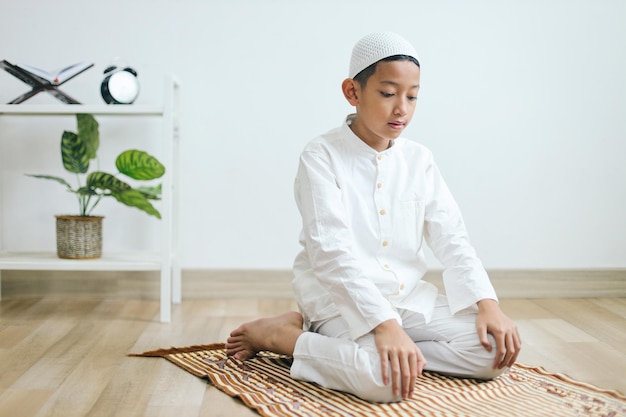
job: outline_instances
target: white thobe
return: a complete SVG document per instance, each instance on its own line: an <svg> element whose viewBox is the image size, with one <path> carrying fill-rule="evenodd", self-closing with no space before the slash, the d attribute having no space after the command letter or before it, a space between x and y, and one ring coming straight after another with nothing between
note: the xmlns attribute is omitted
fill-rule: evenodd
<svg viewBox="0 0 626 417"><path fill-rule="evenodd" d="M444 181L430 151L418 143L402 138L394 139L389 148L381 152L374 150L355 135L349 126L354 116L350 114L343 125L311 141L302 152L294 187L296 202L302 218L301 251L295 259L293 286L298 304L304 317L306 330L329 319L340 317L349 326L347 335L353 342L368 334L379 324L393 318L403 325L402 311L416 313L424 323L429 323L434 312L438 294L435 286L423 280L427 267L422 245L424 240L444 267L443 278L450 312L454 314L474 308L479 300L488 298L498 300L483 266L469 240L460 210Z"/></svg>

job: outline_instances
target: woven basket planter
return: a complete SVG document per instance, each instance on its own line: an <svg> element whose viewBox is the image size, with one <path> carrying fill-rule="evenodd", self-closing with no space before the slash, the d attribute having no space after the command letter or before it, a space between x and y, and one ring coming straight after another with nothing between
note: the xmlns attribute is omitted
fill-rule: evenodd
<svg viewBox="0 0 626 417"><path fill-rule="evenodd" d="M93 259L100 258L102 254L102 221L104 217L100 216L84 216L56 215L56 222L57 252L59 258L70 259Z"/></svg>

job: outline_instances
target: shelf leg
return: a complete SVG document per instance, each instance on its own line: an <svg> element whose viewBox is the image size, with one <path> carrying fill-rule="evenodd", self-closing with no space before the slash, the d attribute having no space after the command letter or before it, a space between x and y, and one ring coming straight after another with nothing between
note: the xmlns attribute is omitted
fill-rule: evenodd
<svg viewBox="0 0 626 417"><path fill-rule="evenodd" d="M182 303L182 286L181 269L179 264L177 260L174 260L172 267L172 302L178 304Z"/></svg>
<svg viewBox="0 0 626 417"><path fill-rule="evenodd" d="M163 265L161 269L161 280L160 303L160 321L164 323L169 323L171 320L171 284L172 286L171 277L171 265Z"/></svg>

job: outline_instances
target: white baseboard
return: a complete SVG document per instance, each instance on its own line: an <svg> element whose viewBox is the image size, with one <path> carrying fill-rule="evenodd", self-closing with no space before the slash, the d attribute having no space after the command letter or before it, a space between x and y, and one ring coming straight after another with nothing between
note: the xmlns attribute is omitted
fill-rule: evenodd
<svg viewBox="0 0 626 417"><path fill-rule="evenodd" d="M504 298L592 298L615 297L626 297L626 270L489 270L489 275L499 297ZM434 283L443 290L441 271L428 272L425 278Z"/></svg>
<svg viewBox="0 0 626 417"><path fill-rule="evenodd" d="M73 272L47 271L2 271L2 297L55 295L68 294L87 294L97 296L123 296L139 298L159 298L159 275L155 272ZM496 270L488 271L500 298L571 298L626 297L626 270ZM183 270L183 298L292 298L290 270L190 270ZM441 271L431 271L424 278L442 288Z"/></svg>

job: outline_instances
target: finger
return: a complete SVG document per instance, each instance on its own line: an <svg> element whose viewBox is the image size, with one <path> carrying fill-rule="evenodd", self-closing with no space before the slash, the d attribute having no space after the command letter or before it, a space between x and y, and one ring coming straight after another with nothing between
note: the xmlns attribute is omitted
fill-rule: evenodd
<svg viewBox="0 0 626 417"><path fill-rule="evenodd" d="M389 374L388 363L389 365L388 355L386 351L382 351L379 353L381 365L381 371L384 385L389 385Z"/></svg>
<svg viewBox="0 0 626 417"><path fill-rule="evenodd" d="M415 381L419 374L419 359L418 355L419 351L417 351L409 356L410 376L410 381L408 393L407 397L411 397L413 395L415 386Z"/></svg>
<svg viewBox="0 0 626 417"><path fill-rule="evenodd" d="M390 355L389 360L391 369L392 391L394 396L400 396L400 391L402 384L401 378L402 376L401 372L401 368L397 354L394 352Z"/></svg>
<svg viewBox="0 0 626 417"><path fill-rule="evenodd" d="M515 353L512 358L510 362L509 366L513 366L513 365L517 360L518 357L521 350L521 342L517 328L513 336L513 341L515 349Z"/></svg>
<svg viewBox="0 0 626 417"><path fill-rule="evenodd" d="M502 366L506 352L505 338L502 334L497 336L493 335L496 340L496 353L493 368L496 369L500 369L504 366Z"/></svg>
<svg viewBox="0 0 626 417"><path fill-rule="evenodd" d="M477 330L480 342L483 347L489 352L491 352L493 347L488 337L487 327L482 325L477 327Z"/></svg>
<svg viewBox="0 0 626 417"><path fill-rule="evenodd" d="M400 378L402 386L402 398L408 398L410 394L410 389L412 380L411 357L413 355L404 355L399 359L401 372Z"/></svg>
<svg viewBox="0 0 626 417"><path fill-rule="evenodd" d="M506 337L506 353L500 365L501 368L508 367L506 366L511 366L512 362L512 360L515 356L516 352L515 345L512 334L508 334Z"/></svg>
<svg viewBox="0 0 626 417"><path fill-rule="evenodd" d="M427 363L427 362L421 351L418 348L417 353L417 357L418 369L417 367L418 376L421 376L425 367Z"/></svg>

